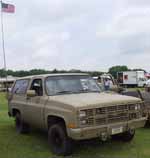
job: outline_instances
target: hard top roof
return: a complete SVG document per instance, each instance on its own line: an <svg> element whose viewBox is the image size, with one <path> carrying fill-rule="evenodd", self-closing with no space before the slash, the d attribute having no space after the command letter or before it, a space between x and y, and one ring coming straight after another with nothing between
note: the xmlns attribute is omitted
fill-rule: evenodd
<svg viewBox="0 0 150 158"><path fill-rule="evenodd" d="M84 76L88 76L88 74L86 73L54 73L52 74L47 74L35 75L23 77L18 78L17 80L23 79L27 79L40 78L44 78L52 76L80 76L80 75Z"/></svg>

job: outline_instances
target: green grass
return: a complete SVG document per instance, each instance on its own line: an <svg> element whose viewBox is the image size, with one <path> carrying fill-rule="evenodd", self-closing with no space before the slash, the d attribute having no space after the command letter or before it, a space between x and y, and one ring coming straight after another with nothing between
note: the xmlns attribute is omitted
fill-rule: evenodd
<svg viewBox="0 0 150 158"><path fill-rule="evenodd" d="M14 121L13 119L8 117L7 112L7 103L4 96L5 96L4 93L0 93L0 158L52 158L56 157L50 152L49 147L47 141L47 134L35 129L30 132L29 134L25 135L20 135L16 133L14 125ZM101 158L150 158L150 129L148 128L143 128L136 131L136 135L132 142L129 143L125 143L118 140L113 140L103 143L98 140L78 142L75 146L74 154L70 157L76 158L76 157L80 158L84 157L92 158L90 157Z"/></svg>
<svg viewBox="0 0 150 158"><path fill-rule="evenodd" d="M146 89L144 88L129 88L126 90L131 91L138 90L143 91Z"/></svg>

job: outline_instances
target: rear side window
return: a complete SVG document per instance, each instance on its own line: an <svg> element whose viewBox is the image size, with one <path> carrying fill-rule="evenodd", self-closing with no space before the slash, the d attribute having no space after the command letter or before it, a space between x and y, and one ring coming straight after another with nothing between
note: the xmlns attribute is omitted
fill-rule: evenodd
<svg viewBox="0 0 150 158"><path fill-rule="evenodd" d="M25 94L29 83L29 80L28 79L24 79L22 80L17 80L12 91L12 93L17 94Z"/></svg>
<svg viewBox="0 0 150 158"><path fill-rule="evenodd" d="M128 75L125 75L124 78L126 80L128 80Z"/></svg>

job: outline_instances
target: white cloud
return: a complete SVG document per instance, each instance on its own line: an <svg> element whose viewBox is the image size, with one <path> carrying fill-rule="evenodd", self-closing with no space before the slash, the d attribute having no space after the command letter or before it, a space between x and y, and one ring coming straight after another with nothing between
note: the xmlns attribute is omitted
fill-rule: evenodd
<svg viewBox="0 0 150 158"><path fill-rule="evenodd" d="M71 69L100 70L107 70L111 65L124 64L133 67L140 67L148 69L148 66L146 65L144 60L148 58L148 54L150 47L149 41L150 27L150 4L148 0L134 0L130 1L124 0L92 0L94 1L86 0L54 0L44 1L30 0L30 2L17 0L7 1L16 5L16 13L12 15L4 14L5 36L7 60L8 68L17 69L25 69L40 68L51 69L55 68L62 69ZM3 67L3 62L2 53L0 50L0 67ZM137 51L134 65L132 59L135 54Z"/></svg>

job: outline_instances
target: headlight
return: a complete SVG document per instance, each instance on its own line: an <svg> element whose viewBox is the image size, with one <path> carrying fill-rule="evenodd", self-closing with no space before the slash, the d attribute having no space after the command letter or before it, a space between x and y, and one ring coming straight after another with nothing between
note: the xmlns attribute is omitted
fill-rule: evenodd
<svg viewBox="0 0 150 158"><path fill-rule="evenodd" d="M142 109L141 108L141 105L139 103L138 105L138 110Z"/></svg>
<svg viewBox="0 0 150 158"><path fill-rule="evenodd" d="M82 118L82 117L86 117L86 111L80 111L79 113L79 117Z"/></svg>
<svg viewBox="0 0 150 158"><path fill-rule="evenodd" d="M89 122L86 120L82 120L80 121L81 125L85 125Z"/></svg>
<svg viewBox="0 0 150 158"><path fill-rule="evenodd" d="M141 109L141 105L140 104L136 104L135 106L135 110L140 110Z"/></svg>
<svg viewBox="0 0 150 158"><path fill-rule="evenodd" d="M84 110L80 110L78 114L79 120L79 124L82 126L90 126L94 124L93 111L93 109L88 109Z"/></svg>

